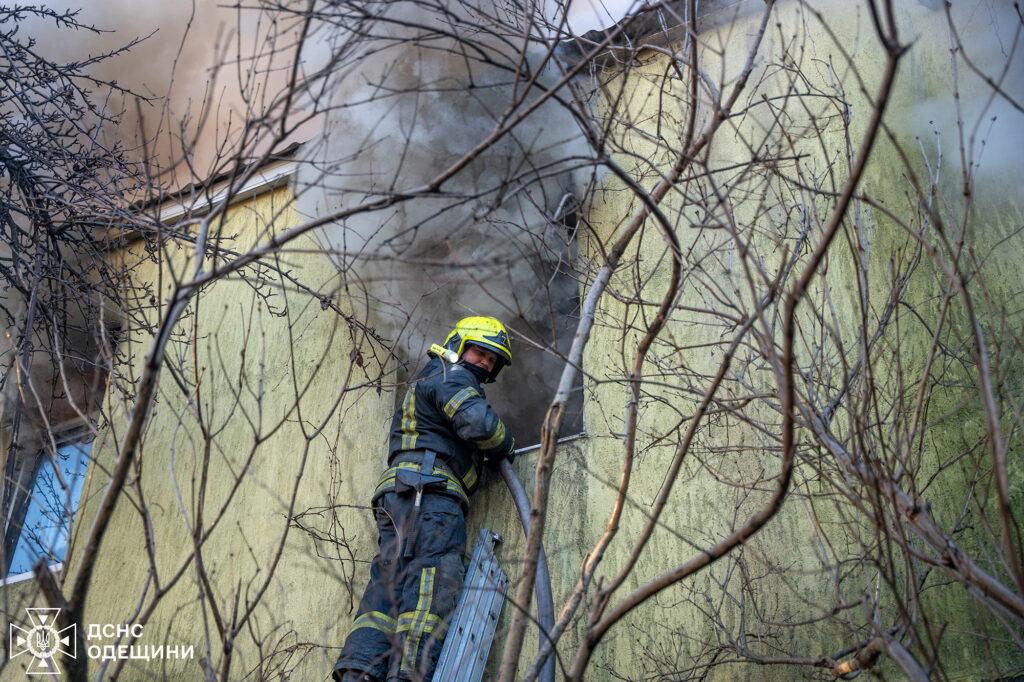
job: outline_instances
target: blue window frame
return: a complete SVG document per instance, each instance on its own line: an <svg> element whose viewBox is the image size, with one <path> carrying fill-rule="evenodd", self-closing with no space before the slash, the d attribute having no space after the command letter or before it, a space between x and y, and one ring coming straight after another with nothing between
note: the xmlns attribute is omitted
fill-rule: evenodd
<svg viewBox="0 0 1024 682"><path fill-rule="evenodd" d="M18 537L8 565L7 575L12 576L31 571L38 558L46 558L48 564L53 565L64 561L75 514L77 510L86 475L92 446L91 442L76 442L60 446L53 457L46 453L39 454L35 475L32 480L32 489L25 503L25 512L18 531Z"/></svg>

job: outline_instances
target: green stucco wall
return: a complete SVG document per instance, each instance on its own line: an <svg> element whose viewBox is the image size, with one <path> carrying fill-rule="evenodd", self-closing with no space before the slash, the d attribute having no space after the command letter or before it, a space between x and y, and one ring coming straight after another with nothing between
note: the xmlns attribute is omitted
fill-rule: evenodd
<svg viewBox="0 0 1024 682"><path fill-rule="evenodd" d="M870 93L876 88L886 56L874 38L866 9L859 3L812 3L835 33L833 38L808 8L794 2L777 6L746 93L711 145L707 166L726 170L684 184L661 205L681 241L686 267L680 305L644 369L655 383L641 403L639 455L622 527L600 574L610 577L628 556L677 444L680 420L691 412L700 396L681 392L683 382L664 371L711 377L733 332L710 309L739 314L754 307L741 261L727 231L713 226L732 218L768 272L774 272L786 247L798 245L800 210L823 211L830 205L796 185L815 182L826 191L839 189L848 171L842 116L849 116L849 144L858 145L872 108L837 46L847 49ZM668 590L631 614L605 638L591 664L592 679L676 679L699 674L723 639L744 637L751 653L768 658L817 658L855 644L828 613L836 601L832 579L818 559L826 541L838 557L852 558L859 547L839 524L849 507L827 495L809 468L797 466L792 495L781 512L741 552L758 588L754 595L740 589L739 566L728 559ZM767 500L778 464L778 433L759 433L721 414L706 420L687 459L660 528L619 595L676 566L726 534ZM612 285L619 300L605 297L585 360L594 391L588 396L586 422L591 437L587 471L588 544L594 544L612 507L610 490L621 470L626 375L642 328L668 284L667 248L651 219ZM955 123L946 14L917 3L897 3L902 39L914 45L904 58L887 118L888 130L908 152L918 174L944 154L935 194L947 217L963 214ZM623 77L608 78L602 102L620 107L612 131L618 161L651 188L672 161L666 145L678 142L685 116L676 99L683 87L664 56L651 51ZM808 297L816 305L826 300L851 362L856 359L857 288L850 246L854 222L870 235L868 292L872 319L878 319L892 285L891 264L906 267L915 241L882 214L857 204ZM967 679L994 678L1021 671L1021 657L1000 624L962 589L934 571L929 578L925 608L943 627L941 648L946 674ZM980 166L974 208L967 220L979 252L987 253L986 273L994 306L1014 310L1023 242L1014 234L1021 221L1019 163L999 154ZM949 411L926 436L924 473L985 436L972 373L947 368L957 380L934 402ZM741 69L765 5L758 2L732 4L739 17L701 33L703 68L725 93ZM917 307L882 344L899 344L907 378L922 365L930 331L913 316L936 319L941 280L927 258L910 279L906 300ZM909 191L892 141L882 136L861 188L917 228L921 213ZM582 250L596 259L621 227L639 204L621 182L610 177L589 208L594 234ZM954 527L967 495L967 462L929 481L924 495L946 527ZM726 653L712 675L718 679L788 679L815 674L810 666L752 665ZM999 12L978 15L976 8L953 12L965 43L984 55L992 43ZM971 127L988 95L982 83L960 73L965 119ZM802 158L778 166L787 180L757 171L741 176L754 151ZM779 390L766 366L747 367L748 389L726 388L739 396ZM792 72L802 70L799 91L846 98L846 112L820 97L792 97ZM1019 143L1017 131L1001 121L988 146ZM879 381L893 381L896 354L880 350ZM778 426L779 418L755 402L739 409ZM856 597L855 583L871 590L871 574L845 582L844 595ZM703 212L716 192L729 196L714 217ZM1010 465L1018 510L1023 493L1017 464ZM765 134L778 116L790 140ZM950 333L951 343L966 336L961 312ZM1009 360L1006 369L1020 386L1020 364ZM1006 83L1020 91L1020 63ZM883 659L881 671L899 678L900 672ZM1011 324L1020 329L1020 313L1010 313ZM644 299L644 306L621 303L630 298ZM1007 116L1005 105L988 112ZM813 219L809 248L816 243ZM741 348L733 370L744 361ZM743 489L760 478L760 487Z"/></svg>

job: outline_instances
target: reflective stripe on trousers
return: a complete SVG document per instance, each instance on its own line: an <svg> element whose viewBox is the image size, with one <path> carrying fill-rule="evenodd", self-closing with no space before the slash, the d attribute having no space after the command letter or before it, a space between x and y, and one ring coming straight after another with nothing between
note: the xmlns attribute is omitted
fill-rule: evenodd
<svg viewBox="0 0 1024 682"><path fill-rule="evenodd" d="M425 493L422 499L414 555L408 559L401 557L401 530L412 511L413 494L383 493L376 501L374 507L379 536L379 552L371 564L370 578L336 668L363 671L379 679L417 680L430 679L451 616L456 604L464 575L463 558L466 546L465 518L459 500L447 494Z"/></svg>

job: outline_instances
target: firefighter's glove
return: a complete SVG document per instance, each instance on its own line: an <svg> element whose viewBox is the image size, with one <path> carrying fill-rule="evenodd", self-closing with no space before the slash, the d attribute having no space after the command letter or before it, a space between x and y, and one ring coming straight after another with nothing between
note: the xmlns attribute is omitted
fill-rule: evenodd
<svg viewBox="0 0 1024 682"><path fill-rule="evenodd" d="M502 460L507 460L511 463L516 457L514 440L513 439L510 448L506 451L495 452L491 451L484 456L484 461L490 466L497 468L500 464Z"/></svg>

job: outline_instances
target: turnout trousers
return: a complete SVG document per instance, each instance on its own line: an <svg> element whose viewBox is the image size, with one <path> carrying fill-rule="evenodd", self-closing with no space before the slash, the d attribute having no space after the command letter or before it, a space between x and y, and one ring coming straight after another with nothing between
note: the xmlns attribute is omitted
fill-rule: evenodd
<svg viewBox="0 0 1024 682"><path fill-rule="evenodd" d="M335 668L336 678L344 671L360 672L379 680L431 680L448 624L457 602L465 572L463 561L466 545L465 515L460 500L448 493L424 491L415 524L412 518L416 493L388 491L376 498L373 507L378 533L378 553L371 563L370 578L360 603L352 629L346 640ZM411 551L405 549L405 536L414 528L415 536Z"/></svg>

